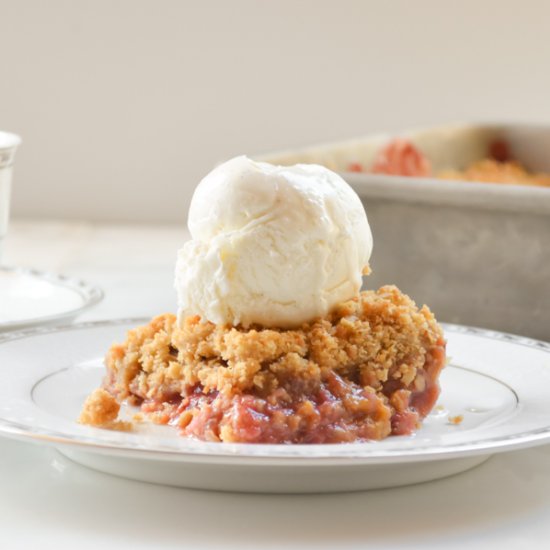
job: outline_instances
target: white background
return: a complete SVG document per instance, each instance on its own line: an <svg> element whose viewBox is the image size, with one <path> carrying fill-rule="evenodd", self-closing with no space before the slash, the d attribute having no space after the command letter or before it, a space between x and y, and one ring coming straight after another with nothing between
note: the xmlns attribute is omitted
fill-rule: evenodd
<svg viewBox="0 0 550 550"><path fill-rule="evenodd" d="M189 198L198 180L217 162L239 153L249 154L356 136L367 133L462 119L550 121L550 2L501 0L331 1L280 0L276 2L245 0L220 1L132 0L29 1L0 0L0 46L2 53L0 80L0 128L20 133L25 140L17 159L12 207L16 216L122 221L185 222Z"/></svg>

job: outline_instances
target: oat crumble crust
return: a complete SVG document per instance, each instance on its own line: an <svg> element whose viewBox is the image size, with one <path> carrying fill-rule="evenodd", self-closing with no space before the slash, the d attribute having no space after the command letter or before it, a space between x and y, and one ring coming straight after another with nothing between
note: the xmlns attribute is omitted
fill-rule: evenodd
<svg viewBox="0 0 550 550"><path fill-rule="evenodd" d="M254 441L277 441L284 427L290 431L286 442L326 442L336 442L363 439L381 439L393 433L410 433L433 406L439 392L437 377L445 362L445 343L442 330L427 307L417 308L414 302L394 286L385 286L376 291L364 291L357 298L338 305L329 316L304 325L296 330L233 327L204 322L198 317L188 317L180 328L173 314L160 315L146 325L129 331L125 342L111 346L106 358L107 374L99 398L86 401L80 422L103 427L117 419L112 399L142 406L142 411L154 422L175 424L187 435L214 441L250 441L250 430L238 419L225 420L229 412L250 401L257 411L270 411L275 436L255 431ZM330 415L335 407L344 421L336 427L324 427L321 435L319 411L327 411L324 394L332 398ZM209 403L188 402L196 396L213 396ZM399 428L406 421L408 428Z"/></svg>
<svg viewBox="0 0 550 550"><path fill-rule="evenodd" d="M437 177L443 179L458 180L478 182L523 185L550 186L550 174L530 172L518 162L514 161L507 161L503 162L487 158L473 163L464 170L446 170L438 173Z"/></svg>

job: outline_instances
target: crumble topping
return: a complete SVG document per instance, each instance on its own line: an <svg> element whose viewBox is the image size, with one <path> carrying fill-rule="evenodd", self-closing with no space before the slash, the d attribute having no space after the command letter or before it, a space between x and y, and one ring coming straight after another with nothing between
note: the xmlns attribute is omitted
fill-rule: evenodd
<svg viewBox="0 0 550 550"><path fill-rule="evenodd" d="M450 170L439 172L436 176L442 179L461 180L478 182L511 184L545 186L550 186L550 174L534 172L529 171L519 163L515 161L500 161L488 158L475 162L463 170Z"/></svg>

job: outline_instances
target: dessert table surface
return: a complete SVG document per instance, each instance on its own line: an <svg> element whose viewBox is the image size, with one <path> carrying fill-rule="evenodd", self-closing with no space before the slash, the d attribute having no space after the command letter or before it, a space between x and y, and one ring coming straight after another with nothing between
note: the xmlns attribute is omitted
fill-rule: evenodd
<svg viewBox="0 0 550 550"><path fill-rule="evenodd" d="M499 548L547 548L550 537L550 445L498 455L471 471L442 480L394 489L327 495L256 495L208 492L153 485L114 477L82 467L61 456L51 447L0 438L0 548L8 550L35 548L77 549L208 549L215 548L356 549ZM102 287L106 296L101 304L81 317L81 321L124 317L149 316L176 309L172 278L176 251L189 236L183 226L116 225L66 221L15 220L11 223L2 260L5 265L31 267L78 277Z"/></svg>

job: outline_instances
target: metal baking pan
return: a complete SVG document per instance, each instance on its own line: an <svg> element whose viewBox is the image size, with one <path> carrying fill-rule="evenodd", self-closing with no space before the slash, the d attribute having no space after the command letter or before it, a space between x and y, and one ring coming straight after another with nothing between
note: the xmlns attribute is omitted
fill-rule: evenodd
<svg viewBox="0 0 550 550"><path fill-rule="evenodd" d="M359 162L368 167L382 147L397 134L373 136L353 140L264 155L260 159L277 164L315 163L324 165L341 174L363 199L374 237L374 250L371 262L373 273L365 281L365 286L371 288L390 283L397 285L419 303L427 303L441 321L469 324L550 340L550 188L531 186L442 180L430 177L408 177L348 172L350 164ZM515 124L456 124L403 132L398 134L415 144L429 159L435 172L446 169L462 169L474 161L487 157L490 147L496 140L505 142L513 158L530 170L550 173L550 126Z"/></svg>

